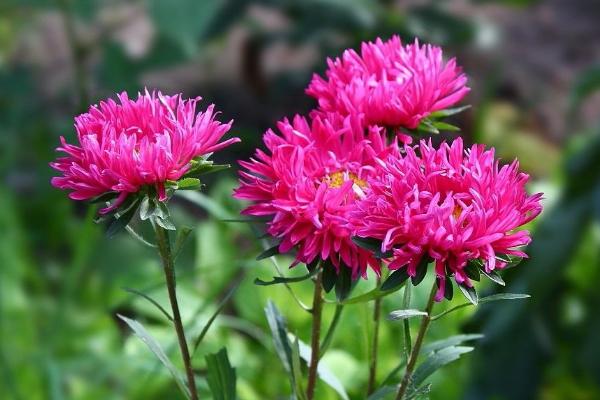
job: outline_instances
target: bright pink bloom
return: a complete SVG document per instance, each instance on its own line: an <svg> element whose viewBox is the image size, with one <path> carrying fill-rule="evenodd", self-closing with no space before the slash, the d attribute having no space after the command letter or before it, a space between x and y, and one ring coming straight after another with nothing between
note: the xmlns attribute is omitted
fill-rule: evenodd
<svg viewBox="0 0 600 400"><path fill-rule="evenodd" d="M353 232L348 229L347 222L349 213L368 188L370 180L382 163L381 159L399 149L396 144L387 146L384 132L377 128L369 129L366 135L359 117L342 118L338 115L331 115L326 118L316 117L310 124L304 117L296 116L293 121L285 120L277 124L280 135L269 129L263 137L269 153L257 149L255 157L248 162L239 161L246 171L240 171L241 183L234 197L255 202L241 213L248 215L258 216L273 215L268 225L268 234L281 239L279 248L281 254L296 249L296 263L312 263L315 259L330 260L337 269L343 264L352 269L353 277L366 275L367 264L379 273L379 263L369 252L356 246L351 240Z"/></svg>
<svg viewBox="0 0 600 400"><path fill-rule="evenodd" d="M470 90L466 85L467 78L453 59L444 64L441 48L427 44L421 46L416 39L414 44L403 46L398 35L384 42L380 39L362 44L360 55L353 50L346 50L341 57L334 60L328 59L327 80L315 74L306 92L318 100L320 110L327 112L336 112L345 115L364 112L366 124L395 128L402 127L413 129L419 125L420 121L434 111L445 109L459 102Z"/></svg>
<svg viewBox="0 0 600 400"><path fill-rule="evenodd" d="M72 190L69 196L76 200L87 200L108 192L118 192L118 198L112 206L100 211L106 213L120 206L129 194L137 192L143 185L155 185L161 201L166 200L165 185L166 180L177 180L190 169L190 161L197 157L206 155L239 141L238 137L219 142L231 126L231 122L223 124L215 120L214 105L210 105L205 112L196 113L196 105L201 98L183 100L180 95L166 96L158 92L147 92L138 95L137 100L129 99L125 92L118 95L119 102L109 99L91 107L88 112L74 118L79 146L68 144L62 136L61 145L57 150L68 154L49 165L61 172L62 176L52 178L52 185L61 189Z"/></svg>
<svg viewBox="0 0 600 400"><path fill-rule="evenodd" d="M450 145L445 143L437 150L423 140L416 148L405 146L406 154L402 157L393 156L388 158L385 171L376 177L371 178L369 195L358 206L351 218L359 236L376 238L382 240L382 251L394 250L388 267L393 270L406 267L409 275L414 276L421 258L428 255L435 260L435 270L437 277L442 283L436 297L438 301L443 297L446 275L453 275L457 283L472 286L464 268L469 260L481 258L487 271L504 268L506 263L497 259L496 254L502 254L527 257L518 247L530 243L530 235L526 230L516 230L537 216L543 210L540 204L541 192L528 197L525 187L529 175L518 172L518 161L500 167L494 156L494 150L485 150L484 145L476 145L464 151L462 139L458 138Z"/></svg>

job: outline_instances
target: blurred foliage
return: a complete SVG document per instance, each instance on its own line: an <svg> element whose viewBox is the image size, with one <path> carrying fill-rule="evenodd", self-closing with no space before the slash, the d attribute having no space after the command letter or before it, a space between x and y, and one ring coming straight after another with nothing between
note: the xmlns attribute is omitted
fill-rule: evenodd
<svg viewBox="0 0 600 400"><path fill-rule="evenodd" d="M0 397L10 399L177 399L179 394L168 372L115 315L141 320L175 363L179 362L173 335L162 315L152 305L122 288L141 290L164 304L167 299L156 254L124 234L108 240L92 221L94 210L73 202L49 185L51 161L60 135L73 138L72 115L100 99L122 90L137 91L163 73L162 86L217 102L225 120L236 116L235 131L245 142L216 158L226 163L248 156L259 143L262 131L282 116L306 111L313 103L302 94L312 72L325 69L325 59L366 39L398 33L410 41L414 36L446 46L451 55L475 44L481 24L449 10L437 2L398 9L391 1L343 0L227 0L193 1L7 0L0 4L0 224L3 234L0 251ZM531 189L546 191L546 209L535 231L529 260L506 274L508 291L532 294L530 301L463 309L433 324L430 341L458 333L485 332L475 351L433 377L432 399L600 399L600 317L595 283L600 279L600 128L580 125L577 110L598 88L598 67L591 67L573 84L570 117L578 129L562 151L541 133L516 101L497 98L493 79L471 82L474 88L489 88L463 121L466 136L496 146L503 160L519 157L524 168L538 178ZM240 284L193 357L200 379L202 399L211 396L206 379L206 356L227 347L231 365L236 369L239 399L283 399L292 391L271 340L264 309L269 299L284 313L290 332L307 342L311 320L282 285L260 287L253 284L255 278L270 280L275 273L272 260L253 261L263 249L258 247L257 232L248 225L220 221L236 217L242 205L232 199L233 171L212 176L206 193L176 199L175 218L180 224L194 225L193 237L177 262L183 319L196 336L232 287ZM340 381L352 399L364 399L371 328L371 305L347 305L330 350L322 362ZM149 20L155 33L144 54L132 54L115 33L130 24L129 7ZM381 331L379 381L399 363L401 351L402 324L384 322ZM203 74L221 54L234 30L247 32L239 49L239 77ZM272 73L265 72L264 60L269 50L282 44L296 50L308 45L317 54L293 68L281 68ZM304 281L294 286L301 301L310 303L311 285ZM399 308L400 294L383 298L383 314ZM338 399L337 393L319 381L319 399ZM267 10L285 22L270 24L256 17ZM356 294L365 293L375 285L372 279L358 284ZM324 313L325 326L333 318L334 306L328 303ZM415 305L424 304L427 293L415 292ZM534 1L496 1L524 7ZM283 271L291 261L285 257L276 258ZM299 267L285 272L297 277L305 272ZM440 310L462 302L458 299L439 306ZM43 30L46 22L59 31ZM191 78L176 80L191 72Z"/></svg>

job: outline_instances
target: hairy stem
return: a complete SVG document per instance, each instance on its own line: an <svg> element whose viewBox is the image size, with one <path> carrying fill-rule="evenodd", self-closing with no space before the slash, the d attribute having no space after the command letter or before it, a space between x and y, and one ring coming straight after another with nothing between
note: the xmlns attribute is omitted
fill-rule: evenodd
<svg viewBox="0 0 600 400"><path fill-rule="evenodd" d="M307 400L313 400L314 396L317 376L317 371L320 355L320 333L322 309L323 304L322 291L322 272L319 272L316 276L312 309L312 314L313 318L312 323L311 348L311 358L308 373L307 396Z"/></svg>
<svg viewBox="0 0 600 400"><path fill-rule="evenodd" d="M377 298L374 303L373 318L373 334L371 350L369 372L369 376L367 394L368 396L374 392L376 384L377 361L378 355L379 329L380 322L381 308L381 298ZM377 287L381 286L380 285L380 278L377 282Z"/></svg>
<svg viewBox="0 0 600 400"><path fill-rule="evenodd" d="M172 309L173 324L175 328L186 373L188 387L190 391L191 400L198 400L198 396L195 381L194 373L192 367L190 355L180 314L176 293L176 282L174 264L168 234L166 230L157 224L154 225L158 249L163 266L170 304Z"/></svg>
<svg viewBox="0 0 600 400"><path fill-rule="evenodd" d="M434 281L425 311L427 314L422 318L418 333L413 347L410 353L405 373L398 390L396 400L402 400L404 397L411 381L414 370L421 347L431 319L431 312L433 307L436 290L436 284Z"/></svg>

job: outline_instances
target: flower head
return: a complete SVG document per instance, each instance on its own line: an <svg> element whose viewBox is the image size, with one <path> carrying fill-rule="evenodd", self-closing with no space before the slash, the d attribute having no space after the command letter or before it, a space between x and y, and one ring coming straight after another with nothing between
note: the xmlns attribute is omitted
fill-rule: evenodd
<svg viewBox="0 0 600 400"><path fill-rule="evenodd" d="M315 74L306 92L318 100L320 110L326 112L336 112L346 115L364 112L366 124L395 128L402 127L413 129L419 125L420 121L434 111L445 109L460 101L470 89L466 85L466 78L454 58L444 64L441 48L429 44L421 45L415 40L414 44L404 46L397 35L386 41L378 39L374 42L363 43L360 54L351 49L344 52L341 58L329 59L325 79Z"/></svg>
<svg viewBox="0 0 600 400"><path fill-rule="evenodd" d="M106 213L121 205L129 194L138 192L142 186L150 185L155 187L161 201L166 200L165 182L180 179L190 168L192 160L223 148L240 140L233 138L220 142L223 136L231 128L231 122L223 124L215 120L214 105L210 105L206 111L197 113L196 106L200 98L185 100L179 95L167 96L157 92L146 92L131 100L125 92L118 95L118 102L110 99L90 107L89 111L75 118L78 145L68 144L62 136L61 145L57 150L67 154L49 165L63 174L52 179L52 184L58 188L72 191L69 196L76 200L86 200L114 191L118 197L112 206L100 211Z"/></svg>
<svg viewBox="0 0 600 400"><path fill-rule="evenodd" d="M458 138L450 145L443 143L438 150L423 140L416 148L405 146L405 156L392 156L388 158L385 171L370 180L370 190L366 198L357 206L351 218L359 236L376 238L382 241L382 252L393 251L389 264L389 269L407 268L408 275L415 276L417 267L424 256L435 260L435 272L440 286L436 297L438 301L443 297L446 277L453 275L457 283L471 288L472 284L466 272L467 263L471 260L480 260L487 272L504 268L507 262L497 259L498 255L527 256L518 248L530 242L529 232L517 229L534 218L543 210L540 204L541 193L530 196L526 193L525 186L529 176L518 171L518 161L502 166L494 157L494 150L485 150L484 145L475 145L464 151L462 139Z"/></svg>
<svg viewBox="0 0 600 400"><path fill-rule="evenodd" d="M370 179L381 166L381 159L397 150L397 144L387 146L384 132L377 128L371 129L365 134L359 117L342 117L338 115L317 116L311 123L298 115L291 121L286 119L278 124L279 135L270 129L264 136L264 142L269 152L257 151L255 157L248 162L240 161L242 166L240 187L234 192L236 198L254 201L242 214L257 216L273 216L268 225L268 234L281 239L279 247L280 254L296 249L295 264L300 262L308 264L318 259L329 260L338 270L342 264L352 269L353 277L366 274L367 264L379 272L379 263L369 252L356 246L351 239L353 233L347 226L348 215L368 188Z"/></svg>

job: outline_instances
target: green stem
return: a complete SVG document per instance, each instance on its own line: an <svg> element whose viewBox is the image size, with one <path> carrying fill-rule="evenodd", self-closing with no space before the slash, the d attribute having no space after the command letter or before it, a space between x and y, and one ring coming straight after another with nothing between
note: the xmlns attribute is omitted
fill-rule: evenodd
<svg viewBox="0 0 600 400"><path fill-rule="evenodd" d="M405 373L398 390L395 400L402 400L405 395L412 377L413 372L418 358L421 347L431 319L431 312L433 307L436 290L436 284L434 281L425 311L428 314L422 318L416 340L409 357Z"/></svg>
<svg viewBox="0 0 600 400"><path fill-rule="evenodd" d="M381 310L381 298L377 298L374 303L373 324L374 322L370 361L369 372L369 377L368 384L367 395L371 395L375 391L376 381L377 363L378 353L379 331L380 320ZM381 286L380 285L380 279L377 280L377 287Z"/></svg>
<svg viewBox="0 0 600 400"><path fill-rule="evenodd" d="M158 249L163 266L168 293L172 311L173 324L175 328L183 361L185 368L187 379L188 387L190 391L191 400L198 400L198 396L195 381L194 373L192 367L190 355L180 314L176 293L176 282L174 265L168 233L166 230L157 224L153 224L156 236Z"/></svg>
<svg viewBox="0 0 600 400"><path fill-rule="evenodd" d="M314 291L312 310L312 317L311 352L311 358L308 373L307 396L307 400L313 400L316 385L317 371L320 355L320 331L323 301L322 294L322 272L319 272L316 277Z"/></svg>
<svg viewBox="0 0 600 400"><path fill-rule="evenodd" d="M323 341L320 347L320 357L322 358L325 353L330 345L334 335L335 330L338 324L344 306L341 304L337 304L335 309L333 318Z"/></svg>

